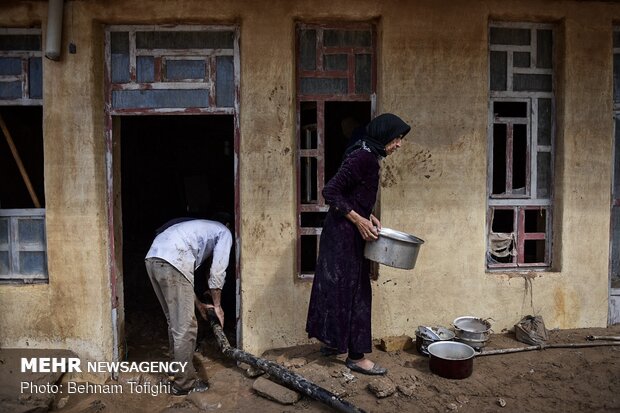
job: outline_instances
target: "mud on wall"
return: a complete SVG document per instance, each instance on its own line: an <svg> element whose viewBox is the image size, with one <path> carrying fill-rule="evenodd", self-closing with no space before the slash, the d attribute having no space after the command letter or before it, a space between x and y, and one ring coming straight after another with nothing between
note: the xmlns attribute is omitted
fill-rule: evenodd
<svg viewBox="0 0 620 413"><path fill-rule="evenodd" d="M310 284L295 278L295 239L296 235L294 21L376 20L378 25L378 113L394 111L414 126L402 149L383 163L381 199L383 225L413 233L426 240L415 271L403 271L382 267L379 280L374 283L373 329L375 336L413 333L418 324L447 324L458 315L471 314L494 318L496 332L513 324L524 314L540 312L549 327L601 326L606 324L611 142L611 17L620 18L620 7L603 2L477 2L273 1L268 4L250 1L108 1L73 1L73 39L78 47L77 55L67 55L65 35L61 62L44 61L44 123L49 285L0 286L0 304L12 312L0 312L0 346L66 347L87 358L99 359L112 357L112 336L103 105L103 29L106 24L221 23L240 25L241 82L239 175L242 339L244 348L255 353L271 348L308 342L304 330ZM489 19L556 22L563 33L558 78L558 147L556 167L555 233L557 265L552 272L515 277L485 271L486 171L487 136L487 25ZM4 2L0 7L0 27L20 27L41 24L45 33L46 2Z"/></svg>

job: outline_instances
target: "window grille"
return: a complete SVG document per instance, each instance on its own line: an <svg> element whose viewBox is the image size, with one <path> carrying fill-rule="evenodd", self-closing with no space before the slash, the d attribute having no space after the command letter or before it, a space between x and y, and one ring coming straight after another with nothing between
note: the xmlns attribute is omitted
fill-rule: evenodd
<svg viewBox="0 0 620 413"><path fill-rule="evenodd" d="M213 113L230 114L234 113L235 96L235 52L237 48L236 28L224 26L179 26L171 27L149 26L112 26L106 29L106 60L110 88L108 98L111 115L140 111L147 113L170 112L171 110L184 111L189 108L198 113Z"/></svg>
<svg viewBox="0 0 620 413"><path fill-rule="evenodd" d="M42 105L42 63L41 30L37 28L30 29L8 28L0 28L0 105Z"/></svg>
<svg viewBox="0 0 620 413"><path fill-rule="evenodd" d="M553 194L553 163L555 123L554 114L553 25L520 23L492 23L489 28L489 148L487 246L487 268L551 267L552 198Z"/></svg>
<svg viewBox="0 0 620 413"><path fill-rule="evenodd" d="M0 281L7 281L20 280L33 282L47 279L47 268L45 222L45 209L0 209Z"/></svg>
<svg viewBox="0 0 620 413"><path fill-rule="evenodd" d="M376 76L376 37L374 26L368 23L329 26L316 24L297 24L297 102L298 124L297 131L298 155L297 159L298 229L297 251L298 275L302 278L311 278L314 274L320 236L324 219L329 208L321 194L325 184L337 170L347 145L346 141L340 133L340 125L355 118L354 122L364 124L369 121L374 107Z"/></svg>

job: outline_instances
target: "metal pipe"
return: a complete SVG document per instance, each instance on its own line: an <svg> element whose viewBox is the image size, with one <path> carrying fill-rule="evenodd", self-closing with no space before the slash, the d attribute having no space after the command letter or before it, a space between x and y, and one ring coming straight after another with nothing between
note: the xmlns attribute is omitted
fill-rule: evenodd
<svg viewBox="0 0 620 413"><path fill-rule="evenodd" d="M616 341L620 341L620 336L597 336L591 335L586 337L586 340L592 341L595 340L601 340Z"/></svg>
<svg viewBox="0 0 620 413"><path fill-rule="evenodd" d="M62 29L63 7L63 0L49 0L48 7L45 56L49 59L54 60L59 60L61 53Z"/></svg>
<svg viewBox="0 0 620 413"><path fill-rule="evenodd" d="M613 346L619 346L619 343L610 342L602 343L570 343L548 344L543 344L523 347L517 348L512 348L492 350L487 350L475 353L475 357L483 356L500 354L504 354L537 350L543 350L553 348L585 348L590 347Z"/></svg>
<svg viewBox="0 0 620 413"><path fill-rule="evenodd" d="M209 308L207 312L210 324L223 354L230 358L250 365L266 372L272 377L276 378L280 383L327 405L341 412L348 413L364 413L363 410L342 399L336 395L278 364L255 356L242 350L235 348L231 346L221 327L213 309Z"/></svg>

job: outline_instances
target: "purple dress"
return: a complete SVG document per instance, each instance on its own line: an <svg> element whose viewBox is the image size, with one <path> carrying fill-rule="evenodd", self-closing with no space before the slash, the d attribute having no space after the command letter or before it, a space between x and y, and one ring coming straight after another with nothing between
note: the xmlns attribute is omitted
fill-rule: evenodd
<svg viewBox="0 0 620 413"><path fill-rule="evenodd" d="M306 328L308 334L340 352L370 353L372 348L371 323L371 290L369 261L364 257L363 252L365 243L356 226L344 216L352 209L365 218L369 218L375 204L379 181L379 161L376 155L364 149L357 149L348 155L335 176L326 185L323 191L323 196L330 207L325 220L320 240L319 253L312 289Z"/></svg>

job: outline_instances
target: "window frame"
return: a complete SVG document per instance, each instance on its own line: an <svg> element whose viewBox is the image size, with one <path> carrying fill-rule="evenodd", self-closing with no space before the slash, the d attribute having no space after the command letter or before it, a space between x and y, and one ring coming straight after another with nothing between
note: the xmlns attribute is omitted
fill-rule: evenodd
<svg viewBox="0 0 620 413"><path fill-rule="evenodd" d="M488 35L488 46L489 102L488 106L487 191L486 254L485 265L487 271L550 270L552 266L553 230L554 166L556 124L555 107L555 44L556 29L554 24L494 22L489 22ZM491 247L493 236L498 233L493 231L493 220L495 210L513 210L513 246L515 254L510 262L498 262L492 259ZM526 143L525 188L524 193L513 193L511 175L514 160L511 156L509 125L526 123ZM494 167L495 163L494 144L495 140L494 129L495 124L505 124L507 129L506 137L505 180L505 193L494 193ZM513 74L536 74L551 75L551 91L513 91ZM529 30L530 45L521 45L509 45L492 43L491 32L495 28L522 29ZM551 30L551 68L536 68L537 40L537 30ZM491 54L498 51L506 53L506 90L493 90L492 79ZM496 102L527 102L526 118L496 117L494 111ZM542 121L539 117L539 99L550 99L550 141L548 145L539 143L539 127ZM545 209L545 232L525 232L525 210ZM542 260L535 262L526 262L525 249L525 242L544 240L545 248ZM538 174L539 153L549 153L548 176L548 193L541 195L538 191L542 178ZM512 54L516 52L529 52L530 67L514 67Z"/></svg>
<svg viewBox="0 0 620 413"><path fill-rule="evenodd" d="M370 102L371 118L375 112L376 103L377 39L376 23L370 22L345 22L329 24L296 22L295 29L296 117L296 144L297 154L295 158L296 184L297 188L296 195L297 236L296 243L296 278L310 280L314 278L314 272L302 272L302 236L316 237L316 255L318 255L321 227L302 226L302 213L326 213L329 208L321 194L324 185L325 173L325 105L330 102ZM370 35L370 44L366 46L327 46L323 41L323 32L330 31L368 31ZM302 134L305 126L301 124L302 104L316 101L316 138L316 148L308 149L302 147ZM347 93L303 93L302 79L347 79ZM302 202L302 164L302 158L316 158L316 199L311 202ZM314 70L302 67L302 59L301 34L302 30L316 30L316 50ZM370 92L358 94L356 81L356 55L370 54ZM324 68L324 57L333 54L348 54L348 65L346 70L330 69Z"/></svg>
<svg viewBox="0 0 620 413"><path fill-rule="evenodd" d="M0 274L0 284L33 283L49 283L49 278L47 244L46 208L20 208L4 209L0 208L0 219L7 219L8 223L7 231L7 244L0 244L0 252L8 252L8 274ZM0 35L18 36L23 35L38 35L40 49L36 50L24 50L17 48L4 50L0 50L0 58L16 58L21 60L21 74L5 75L0 76L0 82L9 82L22 81L22 93L19 99L0 99L0 106L43 106L43 100L42 94L44 77L43 78L42 49L42 28L0 28ZM43 220L43 239L41 243L20 244L19 239L18 221L28 219ZM25 274L21 272L19 261L19 252L44 252L44 272L31 274ZM41 98L31 98L31 69L30 62L32 58L40 59L40 78Z"/></svg>
<svg viewBox="0 0 620 413"><path fill-rule="evenodd" d="M46 217L44 208L26 208L22 209L0 209L0 220L7 219L7 231L8 239L6 244L0 243L0 252L8 252L8 274L0 274L0 283L13 283L17 282L30 283L48 282L47 247L46 224L45 226ZM29 220L43 221L43 226L42 243L37 243L31 242L29 243L19 241L19 221L24 221ZM41 273L25 273L21 272L19 254L22 252L44 252L44 271Z"/></svg>
<svg viewBox="0 0 620 413"><path fill-rule="evenodd" d="M42 95L40 98L32 98L30 95L31 90L30 65L30 59L34 58L39 59L41 66L41 78L40 83L42 92L43 83L42 50L42 33L41 28L0 28L0 36L38 35L41 48L38 50L24 50L18 49L0 50L0 58L15 58L21 60L21 71L19 75L0 75L0 82L10 82L21 81L22 87L22 93L20 98L14 99L0 99L0 106L18 106L42 105L43 101Z"/></svg>

